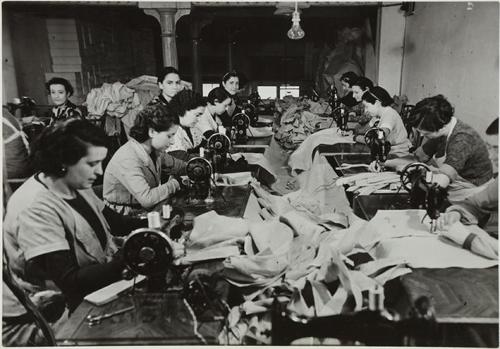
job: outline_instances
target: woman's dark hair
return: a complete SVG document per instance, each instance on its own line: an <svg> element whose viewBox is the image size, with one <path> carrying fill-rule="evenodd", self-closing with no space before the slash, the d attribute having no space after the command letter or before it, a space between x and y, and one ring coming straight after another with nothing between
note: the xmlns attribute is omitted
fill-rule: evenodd
<svg viewBox="0 0 500 349"><path fill-rule="evenodd" d="M72 96L74 92L74 90L72 86L69 81L63 78L59 77L55 77L51 79L45 84L46 89L50 95L50 86L52 85L56 85L56 84L64 86L68 96Z"/></svg>
<svg viewBox="0 0 500 349"><path fill-rule="evenodd" d="M362 91L369 90L373 89L374 86L372 81L369 79L365 77L359 77L351 84L351 88L353 86L358 86L360 87Z"/></svg>
<svg viewBox="0 0 500 349"><path fill-rule="evenodd" d="M231 95L222 87L216 87L210 91L207 97L207 102L214 106L215 102L220 103L229 98L231 98Z"/></svg>
<svg viewBox="0 0 500 349"><path fill-rule="evenodd" d="M341 76L340 80L345 82L350 86L348 87L352 87L354 80L355 82L358 78L358 75L351 71L345 73Z"/></svg>
<svg viewBox="0 0 500 349"><path fill-rule="evenodd" d="M195 109L202 106L206 106L206 100L199 94L191 90L185 89L176 94L171 100L169 104L169 107L174 116L178 118L183 117L187 111Z"/></svg>
<svg viewBox="0 0 500 349"><path fill-rule="evenodd" d="M178 118L172 115L172 113L167 106L158 103L147 106L137 114L134 124L130 130L130 136L140 143L144 142L150 138L149 133L150 128L158 132L168 131L174 124L178 124Z"/></svg>
<svg viewBox="0 0 500 349"><path fill-rule="evenodd" d="M239 79L239 74L235 71L234 70L232 71L227 73L222 77L222 81L221 85L222 87L222 83L226 83L231 77L235 77Z"/></svg>
<svg viewBox="0 0 500 349"><path fill-rule="evenodd" d="M382 106L389 106L394 103L393 99L386 90L381 87L377 86L364 93L362 97L362 100L367 101L368 103L375 104L376 100L380 101Z"/></svg>
<svg viewBox="0 0 500 349"><path fill-rule="evenodd" d="M175 67L167 66L169 67L164 67L159 73L157 76L157 82L159 83L163 83L163 81L168 74L174 73L180 76L179 72L178 71Z"/></svg>
<svg viewBox="0 0 500 349"><path fill-rule="evenodd" d="M449 123L454 113L454 109L443 95L438 95L426 98L417 103L409 115L410 124L415 127L425 131L434 132L438 131L444 126Z"/></svg>
<svg viewBox="0 0 500 349"><path fill-rule="evenodd" d="M44 129L31 145L31 159L36 170L41 171L46 174L62 178L65 174L64 168L75 164L83 157L87 155L88 147L93 146L108 147L106 135L103 130L86 120L76 119L69 119L69 120L57 123Z"/></svg>

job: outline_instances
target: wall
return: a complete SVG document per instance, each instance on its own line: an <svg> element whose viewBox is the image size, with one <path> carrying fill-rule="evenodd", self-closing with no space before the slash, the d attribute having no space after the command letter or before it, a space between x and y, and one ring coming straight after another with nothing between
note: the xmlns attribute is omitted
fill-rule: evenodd
<svg viewBox="0 0 500 349"><path fill-rule="evenodd" d="M380 26L378 40L379 45L378 68L378 84L389 92L391 96L400 94L401 70L403 59L403 49L405 25L405 18L398 5L396 6L384 7L380 8Z"/></svg>
<svg viewBox="0 0 500 349"><path fill-rule="evenodd" d="M467 2L430 3L416 2L414 15L407 17L406 42L403 75L403 93L407 94L411 103L416 103L422 98L440 93L446 96L454 107L456 116L471 125L482 135L490 122L498 116L499 100L499 3L473 2L473 10L467 10Z"/></svg>
<svg viewBox="0 0 500 349"><path fill-rule="evenodd" d="M3 80L2 87L3 104L11 102L13 98L18 97L18 92L14 62L11 37L10 32L10 27L8 24L7 11L3 11L2 16L2 76Z"/></svg>

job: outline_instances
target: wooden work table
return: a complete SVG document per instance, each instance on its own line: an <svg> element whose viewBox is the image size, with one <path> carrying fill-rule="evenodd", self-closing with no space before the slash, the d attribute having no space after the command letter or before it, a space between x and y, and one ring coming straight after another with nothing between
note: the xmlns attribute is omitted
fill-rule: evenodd
<svg viewBox="0 0 500 349"><path fill-rule="evenodd" d="M440 325L440 338L435 339L434 345L449 346L472 346L477 345L498 346L498 319L499 315L498 290L498 267L483 269L475 269L453 268L429 269L425 268L413 269L412 273L402 276L399 280L402 291L397 296L406 298L404 302L408 306L421 296L428 296L435 309L436 320ZM356 196L352 199L353 210L360 217L368 220L373 217L378 209L409 209L409 195L405 190L397 193ZM368 154L364 153L362 145L342 144L337 144L333 146L325 146L319 149L334 169L338 167L340 163L367 163ZM347 175L366 171L357 169L350 169L336 172L340 175ZM473 342L462 342L474 337L478 340Z"/></svg>

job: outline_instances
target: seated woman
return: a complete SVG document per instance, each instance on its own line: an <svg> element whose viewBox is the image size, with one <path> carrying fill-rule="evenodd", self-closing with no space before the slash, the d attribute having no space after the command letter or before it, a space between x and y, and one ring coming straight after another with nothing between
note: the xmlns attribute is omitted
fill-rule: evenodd
<svg viewBox="0 0 500 349"><path fill-rule="evenodd" d="M466 124L453 116L454 111L451 105L443 95L425 98L417 104L410 114L412 125L424 138L422 145L414 153L417 160L423 162L429 162L438 169L434 177L434 181L445 188L452 184L454 189L448 193L450 201L461 200L479 190L474 186L481 186L490 180L493 174L492 167L487 147L484 141L476 131Z"/></svg>
<svg viewBox="0 0 500 349"><path fill-rule="evenodd" d="M367 113L372 117L369 123L370 127L377 127L383 129L387 141L391 144L390 155L395 156L405 156L409 154L409 149L411 145L405 128L401 118L397 112L390 106L393 102L393 100L385 89L379 87L376 87L364 93L362 97L364 107ZM355 141L362 143L366 143L363 135L355 135Z"/></svg>
<svg viewBox="0 0 500 349"><path fill-rule="evenodd" d="M67 79L55 77L46 82L46 88L54 105L49 114L51 120L49 124L53 124L56 122L73 118L83 119L83 111L68 99L74 94L74 89Z"/></svg>
<svg viewBox="0 0 500 349"><path fill-rule="evenodd" d="M164 152L172 143L173 138L179 128L174 118L166 106L159 104L149 105L139 112L130 131L130 140L117 150L108 164L104 175L103 186L103 197L107 205L120 214L133 214L144 209L151 210L175 193L180 187L180 182L171 175L167 182L162 182L162 167L167 168L168 175L177 174L183 174L185 170L185 162L175 158Z"/></svg>
<svg viewBox="0 0 500 349"><path fill-rule="evenodd" d="M236 71L232 71L225 74L222 78L220 86L229 94L232 100L226 112L219 116L221 120L223 126L228 127L232 126L232 117L242 111L237 105L238 99L237 94L240 88L240 81L238 73Z"/></svg>
<svg viewBox="0 0 500 349"><path fill-rule="evenodd" d="M207 103L205 111L198 121L194 128L191 129L194 139L199 139L206 140L214 133L218 132L218 126L223 124L220 118L227 110L232 100L228 93L222 87L216 87L210 91L207 97Z"/></svg>
<svg viewBox="0 0 500 349"><path fill-rule="evenodd" d="M178 93L171 101L169 105L169 110L175 118L178 118L180 126L175 134L173 142L171 146L166 150L174 156L184 160L188 158L187 154L192 153L197 153L199 147L203 140L199 134L194 135L192 132L201 117L205 112L206 102L202 96L191 90L183 90Z"/></svg>
<svg viewBox="0 0 500 349"><path fill-rule="evenodd" d="M126 219L108 208L104 204L94 193L92 186L97 177L102 175L102 163L107 153L105 132L87 121L81 120L69 120L45 129L34 145L32 154L35 167L40 171L16 191L20 204L16 209L19 214L17 236L10 235L16 233L16 222L12 222L14 229L9 233L10 241L18 245L20 253L10 257L10 262L18 266L12 270L23 270L22 279L43 288L48 288L50 283L54 284L63 292L70 312L79 304L85 295L121 279L124 266L123 258L118 254L112 235L127 235L131 230L144 225L142 220ZM22 200L26 197L33 202L23 207Z"/></svg>
<svg viewBox="0 0 500 349"><path fill-rule="evenodd" d="M173 67L164 67L160 72L157 77L157 82L160 89L160 94L156 97L151 100L149 104L162 104L166 106L177 93L183 88L181 82L178 70Z"/></svg>
<svg viewBox="0 0 500 349"><path fill-rule="evenodd" d="M346 107L351 108L357 105L360 101L356 101L353 96L352 87L353 82L357 80L358 79L358 75L351 71L350 71L343 74L340 79L341 84L344 91L344 96L338 101L346 106Z"/></svg>
<svg viewBox="0 0 500 349"><path fill-rule="evenodd" d="M351 110L356 114L353 116L352 120L357 122L354 133L364 135L366 131L370 128L369 122L371 117L365 110L363 103L361 103L363 94L367 92L374 87L372 81L365 77L359 77L352 82L351 88L353 97L357 103Z"/></svg>

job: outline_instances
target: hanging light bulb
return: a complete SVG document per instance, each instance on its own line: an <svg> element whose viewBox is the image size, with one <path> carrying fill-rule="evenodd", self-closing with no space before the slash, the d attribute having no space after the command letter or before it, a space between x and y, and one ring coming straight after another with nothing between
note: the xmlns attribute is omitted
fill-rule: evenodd
<svg viewBox="0 0 500 349"><path fill-rule="evenodd" d="M292 26L287 33L288 37L293 40L297 40L301 39L305 36L305 32L304 31L300 26L300 15L297 8L297 2L295 2L295 11L293 12L292 19Z"/></svg>

